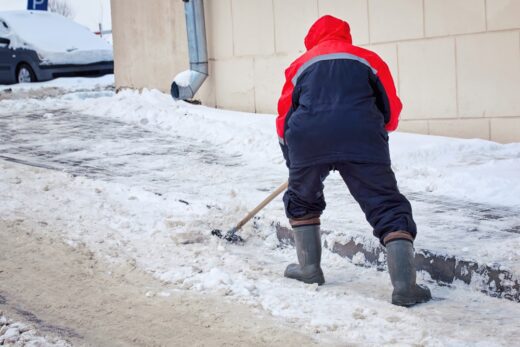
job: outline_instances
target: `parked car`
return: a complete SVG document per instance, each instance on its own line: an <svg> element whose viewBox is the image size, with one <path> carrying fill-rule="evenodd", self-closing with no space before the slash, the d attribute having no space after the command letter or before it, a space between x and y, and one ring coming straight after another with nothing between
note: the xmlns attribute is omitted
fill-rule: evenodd
<svg viewBox="0 0 520 347"><path fill-rule="evenodd" d="M96 76L113 73L113 52L111 44L97 36L85 27L60 15L44 11L5 11L0 13L0 83L5 84L40 81L44 81L59 77L80 76Z"/></svg>

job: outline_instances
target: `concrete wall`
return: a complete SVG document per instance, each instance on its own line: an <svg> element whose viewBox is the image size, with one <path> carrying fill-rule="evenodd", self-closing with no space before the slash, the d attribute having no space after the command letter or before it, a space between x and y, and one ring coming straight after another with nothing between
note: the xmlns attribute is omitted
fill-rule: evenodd
<svg viewBox="0 0 520 347"><path fill-rule="evenodd" d="M351 24L354 43L375 51L385 59L390 67L404 105L400 130L420 133L471 138L476 137L503 142L520 141L520 0L205 0L211 76L197 97L210 106L262 113L275 113L277 99L283 83L285 67L304 50L303 39L310 25L321 15L331 14L346 20ZM112 7L117 87L152 88L168 91L174 75L187 67L187 51L182 0L112 0Z"/></svg>

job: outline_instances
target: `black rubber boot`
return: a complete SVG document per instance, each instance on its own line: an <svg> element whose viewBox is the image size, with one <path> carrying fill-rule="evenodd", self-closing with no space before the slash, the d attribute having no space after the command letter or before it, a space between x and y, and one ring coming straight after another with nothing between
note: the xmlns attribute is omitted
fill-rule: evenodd
<svg viewBox="0 0 520 347"><path fill-rule="evenodd" d="M288 265L285 271L284 276L288 278L295 279L310 284L316 283L321 286L325 281L323 273L320 266L322 249L321 248L321 238L319 225L310 225L308 226L302 226L293 228L294 232L295 245L299 264L292 264Z"/></svg>
<svg viewBox="0 0 520 347"><path fill-rule="evenodd" d="M416 270L414 260L414 253L413 244L407 240L398 239L390 242L386 245L388 269L390 274L392 284L394 288L392 295L392 304L407 307L426 302L431 299L431 295L430 291L427 287L416 284Z"/></svg>

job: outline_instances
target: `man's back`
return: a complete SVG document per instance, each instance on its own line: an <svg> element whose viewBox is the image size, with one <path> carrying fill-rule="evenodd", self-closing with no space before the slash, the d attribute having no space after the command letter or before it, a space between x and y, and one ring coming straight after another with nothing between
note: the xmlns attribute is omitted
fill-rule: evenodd
<svg viewBox="0 0 520 347"><path fill-rule="evenodd" d="M285 71L287 80L278 105L279 115L277 121L277 130L283 144L289 144L287 157L294 168L342 160L389 164L389 159L387 130L394 130L397 125L401 104L396 94L391 76L385 63L374 53L351 44L350 30L347 23L333 17L326 16L317 21L310 30L305 41L308 50Z"/></svg>

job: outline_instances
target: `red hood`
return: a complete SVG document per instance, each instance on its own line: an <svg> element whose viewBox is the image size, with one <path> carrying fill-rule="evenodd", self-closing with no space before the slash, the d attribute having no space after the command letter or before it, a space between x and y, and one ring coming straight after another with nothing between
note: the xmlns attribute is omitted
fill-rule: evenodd
<svg viewBox="0 0 520 347"><path fill-rule="evenodd" d="M308 51L318 44L324 41L334 39L341 40L345 40L352 45L352 40L350 32L350 28L348 23L335 17L329 15L325 15L317 20L310 28L304 42Z"/></svg>

